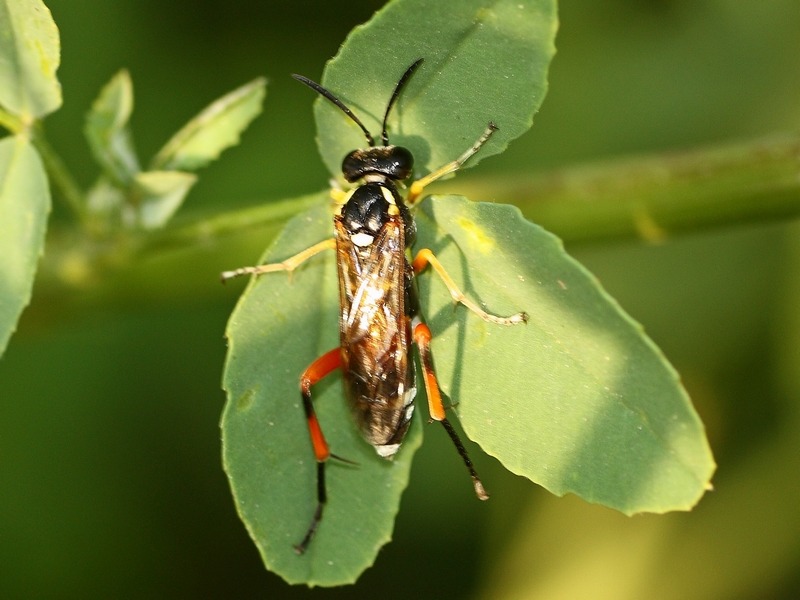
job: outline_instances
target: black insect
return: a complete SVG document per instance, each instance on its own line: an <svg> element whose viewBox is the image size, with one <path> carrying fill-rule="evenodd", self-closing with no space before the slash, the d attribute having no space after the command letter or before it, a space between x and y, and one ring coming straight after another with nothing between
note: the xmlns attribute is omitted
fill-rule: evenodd
<svg viewBox="0 0 800 600"><path fill-rule="evenodd" d="M343 159L342 172L348 183L360 183L348 192L332 190L336 205L333 236L280 263L241 268L223 273L223 280L242 275L294 270L298 265L322 251L333 248L336 252L340 298L340 345L319 357L301 374L300 383L304 409L317 464L317 506L304 537L294 548L299 555L306 550L320 524L326 500L325 465L332 455L314 411L311 394L313 384L337 369L342 370L346 394L363 437L387 460L398 452L413 416L416 392L415 371L409 348L417 345L431 418L443 425L470 473L477 497L483 500L489 498L463 444L447 418L431 357L431 332L421 316L414 277L429 265L439 274L453 298L486 321L506 326L526 322L527 315L521 312L507 318L487 313L462 293L429 248L420 250L412 261L408 252L417 232L410 210L428 184L459 169L490 137L497 128L491 121L476 142L455 160L411 184L404 200L397 186L410 177L414 159L409 149L388 144L387 121L391 110L408 80L423 62L420 58L404 72L388 101L383 120L380 146L355 114L331 92L304 76L292 76L336 105L362 129L369 147L352 151Z"/></svg>

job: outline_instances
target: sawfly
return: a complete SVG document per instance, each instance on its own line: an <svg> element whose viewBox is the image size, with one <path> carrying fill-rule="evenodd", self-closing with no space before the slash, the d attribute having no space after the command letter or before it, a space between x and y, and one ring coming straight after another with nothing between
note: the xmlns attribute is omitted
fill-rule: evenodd
<svg viewBox="0 0 800 600"><path fill-rule="evenodd" d="M292 76L338 107L363 131L368 147L351 151L342 162L343 179L355 186L348 191L332 189L335 208L333 220L334 235L281 262L237 269L222 273L223 281L238 276L293 271L302 263L321 252L332 249L336 254L340 302L340 345L314 360L299 377L302 400L317 467L317 504L305 534L294 550L304 554L321 522L326 501L326 463L331 458L344 459L332 454L316 415L312 399L312 386L336 370L342 371L346 395L362 436L384 459L390 459L399 451L414 412L417 387L411 346L417 346L431 419L442 424L467 468L478 499L489 498L461 440L447 418L432 359L431 348L432 333L421 315L415 277L429 265L442 279L454 301L460 303L487 322L508 326L528 321L524 311L505 318L488 313L463 294L430 249L420 249L413 258L410 252L417 231L411 210L429 184L456 171L487 142L498 127L491 121L474 143L458 158L410 184L404 199L399 190L412 173L414 158L407 148L390 144L387 129L389 115L407 82L423 62L421 58L408 67L397 83L385 109L379 145L358 117L332 92L302 75Z"/></svg>

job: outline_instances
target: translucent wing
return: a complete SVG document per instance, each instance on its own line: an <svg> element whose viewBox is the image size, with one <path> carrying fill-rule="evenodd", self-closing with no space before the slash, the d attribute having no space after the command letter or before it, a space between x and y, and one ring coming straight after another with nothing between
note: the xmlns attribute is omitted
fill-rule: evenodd
<svg viewBox="0 0 800 600"><path fill-rule="evenodd" d="M340 328L344 381L347 395L364 437L383 456L393 456L406 431L412 414L415 391L413 365L409 360L410 326L406 310L406 290L413 275L405 257L404 225L400 216L389 217L370 245L360 247L353 243L344 225L337 219L335 223L341 306Z"/></svg>

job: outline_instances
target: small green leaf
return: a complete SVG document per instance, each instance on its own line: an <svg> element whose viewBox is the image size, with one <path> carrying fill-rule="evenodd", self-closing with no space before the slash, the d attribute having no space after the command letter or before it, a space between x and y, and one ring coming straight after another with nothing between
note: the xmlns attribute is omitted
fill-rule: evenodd
<svg viewBox="0 0 800 600"><path fill-rule="evenodd" d="M273 272L250 282L230 319L227 330L229 346L223 382L228 398L222 420L224 462L238 510L267 567L291 583L328 586L352 583L373 562L379 550L390 538L402 490L406 488L412 456L422 440L418 417L395 460L382 459L360 436L344 400L340 374L333 374L314 387L314 404L332 452L358 465L329 460L327 468L328 500L322 523L305 555L297 556L292 549L303 537L316 505L316 467L299 391L299 378L304 369L322 353L338 346L338 286L333 252L311 258L291 275ZM332 235L331 212L322 196L319 206L292 219L261 262L278 262Z"/></svg>
<svg viewBox="0 0 800 600"><path fill-rule="evenodd" d="M134 181L133 194L137 225L145 229L155 229L163 226L170 219L180 206L197 179L197 175L176 171L150 171L137 174Z"/></svg>
<svg viewBox="0 0 800 600"><path fill-rule="evenodd" d="M152 161L152 168L164 170L196 170L216 159L222 151L238 143L241 134L261 111L266 89L266 81L262 78L258 78L231 92L212 103L188 123L169 140Z"/></svg>
<svg viewBox="0 0 800 600"><path fill-rule="evenodd" d="M504 150L508 142L528 130L547 90L547 68L555 51L554 40L557 27L555 0L394 0L376 14L368 24L357 28L349 35L337 56L328 63L321 83L342 99L361 119L376 138L380 138L380 124L389 98L402 73L418 58L426 60L404 89L389 123L390 142L410 148L415 158L416 174L425 174L455 159L473 143L492 120L500 128L469 165ZM352 149L365 146L364 138L353 122L327 100L319 98L315 107L320 152L330 172L339 176L342 158Z"/></svg>
<svg viewBox="0 0 800 600"><path fill-rule="evenodd" d="M604 292L592 275L565 253L560 240L524 219L515 207L471 202L451 195L425 201L415 214L420 232L417 247L431 247L465 293L495 314L506 315L523 310L531 317L526 326L505 327L489 324L460 307L454 314L449 294L436 277L420 277L429 322L434 333L434 350L441 386L454 402L467 435L514 472L527 477L559 495L569 492L628 514L690 509L708 488L715 466L702 425L672 367L639 326Z"/></svg>
<svg viewBox="0 0 800 600"><path fill-rule="evenodd" d="M133 144L129 124L130 117L133 109L133 91L130 76L125 69L115 75L101 91L87 115L85 127L85 134L92 152L106 175L120 186L128 186L139 171L140 167Z"/></svg>
<svg viewBox="0 0 800 600"><path fill-rule="evenodd" d="M0 355L4 351L22 310L29 303L38 260L43 250L47 219L50 208L50 195L46 173L37 152L23 136L0 139Z"/></svg>
<svg viewBox="0 0 800 600"><path fill-rule="evenodd" d="M26 122L41 117L58 109L62 103L61 88L56 76L60 60L60 49L59 32L50 12L41 0L0 0L0 104Z"/></svg>
<svg viewBox="0 0 800 600"><path fill-rule="evenodd" d="M87 206L91 215L97 218L97 222L107 225L111 225L115 228L121 225L122 214L126 203L126 196L124 191L119 187L113 183L105 176L100 176L95 182L89 190L87 194Z"/></svg>

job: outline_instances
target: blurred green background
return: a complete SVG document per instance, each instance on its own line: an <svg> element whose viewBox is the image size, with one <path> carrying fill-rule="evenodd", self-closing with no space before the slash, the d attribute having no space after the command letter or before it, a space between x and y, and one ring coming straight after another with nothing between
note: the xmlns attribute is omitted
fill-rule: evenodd
<svg viewBox="0 0 800 600"><path fill-rule="evenodd" d="M609 598L786 599L800 597L800 247L796 222L741 227L676 238L655 247L632 241L569 248L646 329L678 368L706 424L719 466L714 488L692 513L628 518L572 498L559 499L508 473L473 447L472 453L493 496L486 504L476 503L448 441L437 429L428 432L402 505L394 539L356 586L335 590L292 589L266 570L237 517L220 464L218 419L225 399L219 385L225 350L222 334L241 285L219 286L218 271L253 262L275 232L264 227L198 247L153 256L95 286L72 290L40 285L0 366L0 598L353 598ZM310 94L287 76L295 71L316 79L351 27L366 20L382 3L366 0L270 3L249 1L47 0L62 35L63 108L45 122L50 139L84 186L97 174L82 136L83 115L101 86L121 67L130 69L135 88L134 136L141 155L149 158L179 126L213 99L262 73L270 78L265 112L245 134L241 144L203 172L183 211L184 220L316 191L328 181L314 144ZM469 175L542 170L624 155L690 147L797 129L800 124L800 4L795 0L573 0L560 6L561 25L548 96L531 132ZM54 223L66 221L56 209Z"/></svg>

